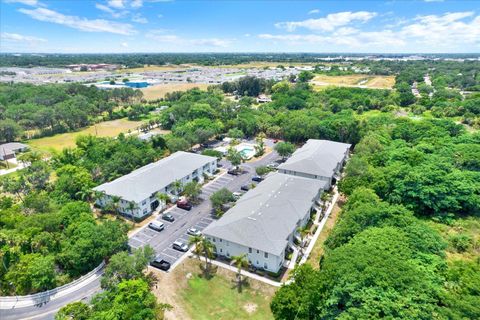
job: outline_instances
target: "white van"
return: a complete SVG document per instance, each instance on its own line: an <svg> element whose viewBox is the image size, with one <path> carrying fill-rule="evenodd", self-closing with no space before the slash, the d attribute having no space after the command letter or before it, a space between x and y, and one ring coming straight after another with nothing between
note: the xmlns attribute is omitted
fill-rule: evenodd
<svg viewBox="0 0 480 320"><path fill-rule="evenodd" d="M164 228L164 224L162 222L158 221L155 220L155 221L150 222L148 225L149 228L159 232L163 230Z"/></svg>

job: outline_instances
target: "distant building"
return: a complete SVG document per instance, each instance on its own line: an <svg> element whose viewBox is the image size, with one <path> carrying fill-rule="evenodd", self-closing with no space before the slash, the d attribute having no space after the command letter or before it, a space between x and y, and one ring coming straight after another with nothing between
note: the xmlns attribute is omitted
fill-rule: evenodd
<svg viewBox="0 0 480 320"><path fill-rule="evenodd" d="M0 147L0 160L7 160L16 158L16 154L20 152L24 152L28 150L29 146L25 144L16 142L11 142L9 143L1 144Z"/></svg>
<svg viewBox="0 0 480 320"><path fill-rule="evenodd" d="M278 172L291 175L326 181L327 190L334 183L347 159L351 145L349 144L325 140L309 139L301 148L297 149L289 159L278 167Z"/></svg>
<svg viewBox="0 0 480 320"><path fill-rule="evenodd" d="M119 211L125 215L137 218L141 218L149 214L154 210L158 208L162 209L166 205L158 200L157 196L160 192L166 194L175 200L178 196L177 191L174 184L177 180L182 185L192 181L202 182L204 179L203 174L210 176L213 175L217 167L217 159L218 158L180 151L153 163L149 164L115 180L96 187L92 190L105 194L95 202L98 206L104 207L112 203L113 197L118 197L121 199L119 203ZM132 203L134 208L131 208Z"/></svg>
<svg viewBox="0 0 480 320"><path fill-rule="evenodd" d="M258 96L256 100L257 100L257 103L264 103L271 102L272 100L271 98L263 94L262 94Z"/></svg>

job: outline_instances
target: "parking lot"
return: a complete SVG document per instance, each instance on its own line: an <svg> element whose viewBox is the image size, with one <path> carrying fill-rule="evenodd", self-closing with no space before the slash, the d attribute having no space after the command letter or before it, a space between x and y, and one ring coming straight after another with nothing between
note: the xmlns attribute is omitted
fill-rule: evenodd
<svg viewBox="0 0 480 320"><path fill-rule="evenodd" d="M242 165L243 174L235 176L224 173L212 181L203 186L201 195L200 197L204 200L189 211L178 208L175 205L164 212L171 214L175 219L172 223L162 219L160 214L155 219L164 223L165 229L159 232L151 229L146 226L140 230L129 239L129 245L133 248L138 248L148 244L153 247L157 255L163 259L171 263L172 267L185 253L176 250L172 248L172 244L177 240L187 244L190 237L187 233L187 229L193 227L202 231L214 220L213 211L209 198L211 194L224 187L233 192L240 191L241 185L250 184L252 176L255 175L255 167L265 165L277 159L279 157L274 151L262 159L252 163ZM225 169L231 165L223 159L222 164Z"/></svg>

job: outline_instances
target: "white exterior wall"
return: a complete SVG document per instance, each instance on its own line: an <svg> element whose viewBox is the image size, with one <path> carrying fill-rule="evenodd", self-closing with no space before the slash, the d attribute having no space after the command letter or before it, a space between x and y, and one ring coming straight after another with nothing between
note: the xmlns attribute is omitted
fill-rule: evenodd
<svg viewBox="0 0 480 320"><path fill-rule="evenodd" d="M267 253L267 257L265 257L265 252L258 250L254 248L251 248L251 254L248 247L207 235L207 238L212 242L215 247L217 254L229 258L240 255L246 254L249 262L252 266L276 273L280 269L283 264L285 254L284 250L280 256L275 255L271 253Z"/></svg>
<svg viewBox="0 0 480 320"><path fill-rule="evenodd" d="M246 254L250 264L255 267L264 269L275 273L279 271L283 264L285 255L285 248L280 256L269 253L267 259L265 256L265 252L257 249L253 247L251 248L206 234L206 237L214 244L217 254L229 258L243 254ZM289 244L293 244L295 234L298 227L304 227L308 222L310 218L310 208L299 221L286 239ZM319 190L318 194L313 200L312 205L319 197L323 190ZM264 266L266 262L267 267Z"/></svg>
<svg viewBox="0 0 480 320"><path fill-rule="evenodd" d="M328 189L331 187L332 181L332 177L327 177L314 175L302 172L289 170L281 169L279 169L278 172L285 174L307 178L319 180L327 182L326 189Z"/></svg>
<svg viewBox="0 0 480 320"><path fill-rule="evenodd" d="M151 203L157 200L155 195L158 193L164 193L169 195L176 200L176 196L172 194L174 180L172 183L165 188L157 191L151 195L147 198L141 201L136 203L137 210L133 210L133 216L139 218L146 216L152 212L151 207ZM203 183L204 179L203 175L204 173L210 176L212 176L217 168L217 159L207 164L202 167L198 168L183 178L179 180L183 186L184 185L190 182L195 178L198 178L199 183ZM119 211L123 214L131 216L132 212L129 208L129 201L121 200L119 204ZM96 204L102 207L106 206L110 202L112 201L112 197L110 195L106 195L98 200L97 199ZM161 210L165 207L166 203L159 203L159 207L157 209Z"/></svg>

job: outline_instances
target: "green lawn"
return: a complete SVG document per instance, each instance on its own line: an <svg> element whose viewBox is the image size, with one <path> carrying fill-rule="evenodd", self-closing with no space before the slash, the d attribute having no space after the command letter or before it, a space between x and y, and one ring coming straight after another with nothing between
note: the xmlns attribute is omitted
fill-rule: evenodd
<svg viewBox="0 0 480 320"><path fill-rule="evenodd" d="M270 309L269 304L271 300L271 296L262 292L261 290L254 290L250 288L244 288L240 294L231 281L224 277L216 276L209 280L195 276L188 280L188 288L182 292L183 304L186 310L193 319L203 319L207 320L214 319L230 320L251 319L255 319L264 320L273 319Z"/></svg>
<svg viewBox="0 0 480 320"><path fill-rule="evenodd" d="M103 137L114 137L123 132L125 133L138 127L143 122L139 121L131 121L127 119L119 119L117 120L107 121L99 123L75 132L64 133L42 138L29 140L25 142L33 148L38 150L47 152L60 151L64 148L69 147L75 147L76 138L81 135L97 135Z"/></svg>

